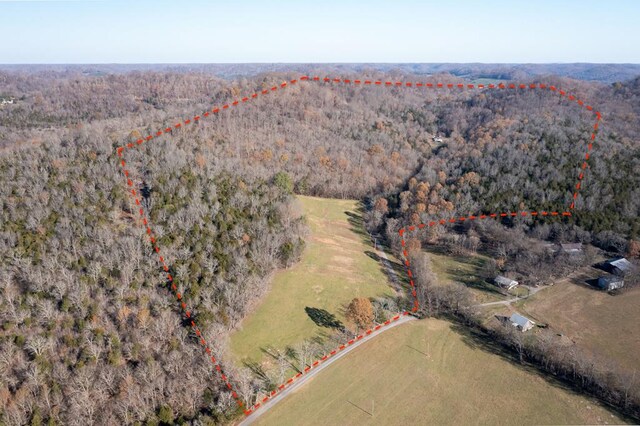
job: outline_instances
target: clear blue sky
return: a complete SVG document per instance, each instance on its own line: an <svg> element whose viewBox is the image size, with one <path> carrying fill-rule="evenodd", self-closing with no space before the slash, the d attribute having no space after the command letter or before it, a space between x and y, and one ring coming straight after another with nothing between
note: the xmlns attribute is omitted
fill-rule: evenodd
<svg viewBox="0 0 640 426"><path fill-rule="evenodd" d="M0 63L123 63L264 62L589 62L640 63L640 1L545 0L517 1L442 1L415 0L362 1L334 0L297 1L239 0L226 1L70 0L62 1L0 0Z"/></svg>

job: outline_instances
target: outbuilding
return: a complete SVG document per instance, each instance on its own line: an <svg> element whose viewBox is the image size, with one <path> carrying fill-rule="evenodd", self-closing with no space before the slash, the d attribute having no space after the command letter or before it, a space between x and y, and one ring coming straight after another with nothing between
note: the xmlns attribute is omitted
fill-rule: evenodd
<svg viewBox="0 0 640 426"><path fill-rule="evenodd" d="M628 273L633 269L634 265L630 261L623 257L608 260L605 264L608 270L612 273L616 275L623 276Z"/></svg>
<svg viewBox="0 0 640 426"><path fill-rule="evenodd" d="M535 322L517 313L513 313L509 319L512 325L520 330L520 331L525 332L531 329L535 326Z"/></svg>
<svg viewBox="0 0 640 426"><path fill-rule="evenodd" d="M567 243L563 244L560 244L560 248L563 253L573 254L577 254L582 252L582 243Z"/></svg>
<svg viewBox="0 0 640 426"><path fill-rule="evenodd" d="M597 283L598 287L606 291L610 291L624 287L624 278L620 276L616 275L609 275L603 276L598 278Z"/></svg>
<svg viewBox="0 0 640 426"><path fill-rule="evenodd" d="M513 280L509 278L500 275L495 278L494 279L494 283L498 286L502 288L507 288L505 289L510 290L515 287L519 285L518 281Z"/></svg>

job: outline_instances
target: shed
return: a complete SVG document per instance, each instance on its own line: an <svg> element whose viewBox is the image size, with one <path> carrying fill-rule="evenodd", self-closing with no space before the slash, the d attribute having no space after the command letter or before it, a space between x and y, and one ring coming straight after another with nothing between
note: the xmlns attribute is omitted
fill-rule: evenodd
<svg viewBox="0 0 640 426"><path fill-rule="evenodd" d="M624 278L620 276L614 275L610 275L606 276L598 277L597 283L598 287L604 290L609 291L621 288L624 286Z"/></svg>
<svg viewBox="0 0 640 426"><path fill-rule="evenodd" d="M514 327L516 327L523 332L525 332L531 329L535 326L535 322L519 314L515 313L508 319Z"/></svg>
<svg viewBox="0 0 640 426"><path fill-rule="evenodd" d="M582 251L582 243L569 243L565 244L560 244L561 251L565 253L574 254L583 252Z"/></svg>
<svg viewBox="0 0 640 426"><path fill-rule="evenodd" d="M621 257L613 259L606 261L607 269L612 273L621 276L623 276L631 271L635 266L629 261L625 258Z"/></svg>
<svg viewBox="0 0 640 426"><path fill-rule="evenodd" d="M494 277L494 282L497 286L508 289L509 290L515 287L520 284L518 282L509 278L500 275L495 278Z"/></svg>

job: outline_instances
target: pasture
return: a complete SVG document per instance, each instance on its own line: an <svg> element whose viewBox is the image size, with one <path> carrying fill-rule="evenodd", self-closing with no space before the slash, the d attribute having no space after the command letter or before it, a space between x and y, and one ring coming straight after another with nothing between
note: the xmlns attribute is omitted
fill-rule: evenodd
<svg viewBox="0 0 640 426"><path fill-rule="evenodd" d="M262 362L265 358L265 350L272 348L284 349L306 339L322 336L330 330L333 321L344 322L344 307L355 297L390 296L395 293L388 284L389 278L373 251L369 238L364 230L358 211L359 202L352 200L341 200L299 196L310 231L301 260L291 268L279 271L274 276L270 290L264 299L242 323L240 329L231 336L231 352L236 361Z"/></svg>
<svg viewBox="0 0 640 426"><path fill-rule="evenodd" d="M431 319L411 322L393 329L362 345L257 419L255 425L314 425L337 424L347 425L454 424L589 424L621 423L623 420L594 401L548 381L532 372L480 347L473 338L455 330L453 325L445 321Z"/></svg>

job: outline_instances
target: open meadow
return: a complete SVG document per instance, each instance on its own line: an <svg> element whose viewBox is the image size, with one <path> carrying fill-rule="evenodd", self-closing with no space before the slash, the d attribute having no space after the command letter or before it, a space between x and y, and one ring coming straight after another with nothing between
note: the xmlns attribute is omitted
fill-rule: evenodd
<svg viewBox="0 0 640 426"><path fill-rule="evenodd" d="M455 330L453 325L445 321L430 319L411 322L395 328L364 344L261 416L254 424L263 425L315 425L336 424L349 425L372 424L386 425L407 424L605 424L621 423L625 421L592 400L545 380L537 374L479 347L477 341Z"/></svg>
<svg viewBox="0 0 640 426"><path fill-rule="evenodd" d="M351 200L323 199L313 197L299 196L310 231L301 260L289 269L279 271L275 274L269 293L253 312L242 323L238 331L231 336L231 352L237 361L261 362L265 356L263 350L273 347L282 349L307 339L323 335L327 330L311 318L313 311L335 316L331 319L344 322L344 308L354 297L392 296L394 292L388 283L390 279L377 259L358 213L358 202Z"/></svg>
<svg viewBox="0 0 640 426"><path fill-rule="evenodd" d="M474 295L478 303L494 302L506 299L505 295L501 293L497 287L483 278L481 272L483 265L487 262L488 257L478 253L474 254L460 255L447 254L433 247L428 247L426 250L430 259L432 271L437 276L437 284L442 285L450 284L454 282L458 282L463 284L469 288Z"/></svg>

